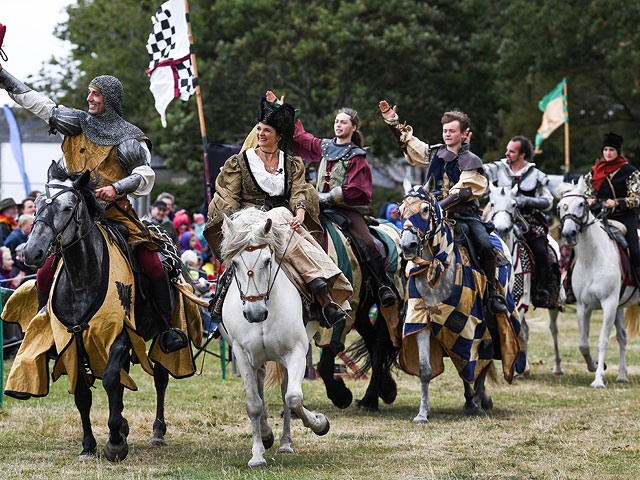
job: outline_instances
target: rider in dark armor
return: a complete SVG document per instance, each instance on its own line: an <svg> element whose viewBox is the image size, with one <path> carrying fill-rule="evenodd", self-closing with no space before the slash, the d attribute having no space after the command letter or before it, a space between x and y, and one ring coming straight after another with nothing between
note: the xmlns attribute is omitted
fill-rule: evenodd
<svg viewBox="0 0 640 480"><path fill-rule="evenodd" d="M533 149L530 141L526 137L516 136L511 139L506 148L505 157L501 160L484 165L484 170L490 182L496 186L511 189L517 185L516 203L520 212L528 224L529 228L523 235L535 258L535 289L532 300L533 306L541 308L549 308L551 296L546 286L550 285L551 279L551 266L548 256L548 246L547 235L549 230L543 212L550 210L553 204L553 198L548 186L549 178L532 163Z"/></svg>
<svg viewBox="0 0 640 480"><path fill-rule="evenodd" d="M154 242L149 230L138 218L126 195L139 196L149 195L156 177L150 166L151 142L140 129L123 119L122 104L124 92L122 85L117 78L107 75L98 76L91 81L88 88L88 111L77 110L59 105L44 95L29 88L0 66L0 88L5 89L14 101L46 122L52 133L59 132L64 138L62 145L67 171L91 170L99 181L95 195L105 203L105 219L122 224L127 228L129 234L128 243L134 247L138 262L148 277L151 285L150 293L158 313L156 317L160 333L159 346L165 352L173 352L187 346L187 337L180 329L172 328L169 279L156 252L159 248ZM41 309L46 303L53 280L55 256L51 256L38 272L37 277L38 304Z"/></svg>
<svg viewBox="0 0 640 480"><path fill-rule="evenodd" d="M364 216L373 214L370 206L372 195L372 183L371 168L366 159L366 152L363 148L363 138L359 131L359 119L356 111L349 108L342 108L336 116L334 123L334 132L336 136L332 139L320 139L305 131L299 119L296 124L291 151L310 162L319 163L316 188L319 193L320 206L337 212L348 219L347 225L343 226L350 234L357 247L358 254L362 263L370 272L380 304L384 307L391 307L396 301L396 295L391 286L385 270L384 259L375 244Z"/></svg>
<svg viewBox="0 0 640 480"><path fill-rule="evenodd" d="M415 137L411 126L399 123L395 105L392 109L384 99L379 106L383 117L393 133L408 162L412 165L428 167L427 178L435 183L430 194L435 196L448 218L453 219L468 231L468 236L479 258L480 266L486 275L489 298L488 307L494 313L508 313L506 299L497 292L496 263L496 255L486 227L477 212L479 208L478 198L484 194L488 184L483 172L482 160L470 151L470 122L468 116L461 112L446 112L442 118L444 144L429 145Z"/></svg>
<svg viewBox="0 0 640 480"><path fill-rule="evenodd" d="M586 187L585 195L590 206L603 205L604 208L610 209L611 213L608 218L616 220L624 224L627 229L625 237L628 244L631 264L635 273L636 280L640 279L640 248L637 231L638 223L635 209L640 206L640 171L628 162L622 155L622 137L614 133L609 133L603 136L602 149L603 158L597 162L590 172L584 176Z"/></svg>

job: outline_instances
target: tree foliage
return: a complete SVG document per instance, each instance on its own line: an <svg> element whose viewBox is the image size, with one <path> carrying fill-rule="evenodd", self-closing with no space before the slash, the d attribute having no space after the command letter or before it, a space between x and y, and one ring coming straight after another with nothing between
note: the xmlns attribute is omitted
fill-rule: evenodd
<svg viewBox="0 0 640 480"><path fill-rule="evenodd" d="M445 110L465 110L472 117L473 150L488 160L499 159L509 138L517 133L533 137L542 117L537 102L566 75L568 80L573 170L586 168L598 154L601 134L611 130L625 135L625 148L631 159L640 155L640 141L633 136L640 123L640 55L635 47L640 40L636 24L640 14L640 4L631 0L571 0L567 2L514 0L436 0L429 2L414 0L190 0L191 19L209 142L240 143L255 123L258 99L270 88L301 110L305 128L318 136L331 136L334 114L339 107L350 106L359 111L366 142L378 156L399 155L394 140L380 119L376 104L383 98L398 106L401 117L413 125L417 135L434 143L440 142L440 117ZM125 117L148 132L154 143L154 151L165 158L169 167L202 176L202 146L195 99L172 102L167 111L168 129L162 129L148 88L146 42L151 26L150 17L162 0L81 0L68 8L69 21L58 26L57 34L75 45L67 58L59 60L62 76L47 77L42 85L64 104L79 107L85 104L87 82L97 74L110 73L119 77L125 85ZM559 173L563 160L563 134L559 131L543 143L544 154L535 160L552 173Z"/></svg>

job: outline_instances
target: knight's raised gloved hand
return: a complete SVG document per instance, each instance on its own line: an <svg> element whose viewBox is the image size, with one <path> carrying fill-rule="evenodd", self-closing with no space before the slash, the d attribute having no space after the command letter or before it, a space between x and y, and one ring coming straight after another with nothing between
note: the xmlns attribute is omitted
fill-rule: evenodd
<svg viewBox="0 0 640 480"><path fill-rule="evenodd" d="M525 208L528 206L529 202L528 202L530 198L523 195L518 195L515 197L516 205L519 208Z"/></svg>

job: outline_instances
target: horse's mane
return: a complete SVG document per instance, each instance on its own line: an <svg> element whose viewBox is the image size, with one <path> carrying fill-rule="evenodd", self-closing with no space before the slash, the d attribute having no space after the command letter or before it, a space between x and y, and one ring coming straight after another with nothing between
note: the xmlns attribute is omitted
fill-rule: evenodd
<svg viewBox="0 0 640 480"><path fill-rule="evenodd" d="M85 186L78 188L75 184L74 187L80 192L84 199L90 215L94 218L97 216L104 214L104 207L97 199L93 191L98 187L100 180L100 176L97 174L93 174L88 182ZM69 172L60 164L54 161L53 161L48 171L49 177L49 181L54 180L66 181L70 180L74 182L79 179L84 172Z"/></svg>
<svg viewBox="0 0 640 480"><path fill-rule="evenodd" d="M286 237L286 233L289 229L289 225L279 225L274 223L265 235L264 228L266 222L269 217L265 211L255 207L248 207L233 214L231 217L233 224L233 231L230 233L228 228L221 243L221 251L223 263L227 263L234 257L251 245L267 243L278 258L281 258L285 248Z"/></svg>

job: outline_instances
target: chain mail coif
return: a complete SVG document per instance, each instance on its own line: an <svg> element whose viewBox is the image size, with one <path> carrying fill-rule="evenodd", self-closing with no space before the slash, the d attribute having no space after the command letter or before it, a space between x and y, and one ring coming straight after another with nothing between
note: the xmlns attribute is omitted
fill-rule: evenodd
<svg viewBox="0 0 640 480"><path fill-rule="evenodd" d="M104 114L94 115L87 112L80 112L80 121L82 129L89 140L99 145L117 145L126 140L143 136L145 135L140 129L123 119L122 104L124 93L123 87L121 83L116 77L108 75L101 75L93 79L90 83L96 86L100 89L103 96L105 108Z"/></svg>

